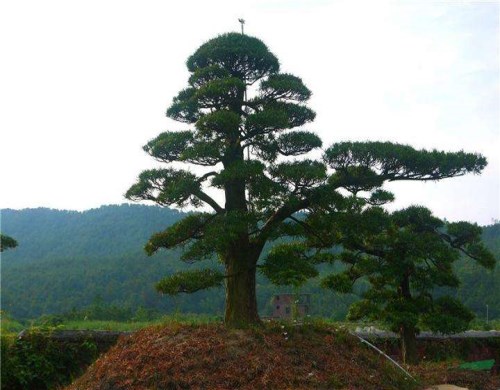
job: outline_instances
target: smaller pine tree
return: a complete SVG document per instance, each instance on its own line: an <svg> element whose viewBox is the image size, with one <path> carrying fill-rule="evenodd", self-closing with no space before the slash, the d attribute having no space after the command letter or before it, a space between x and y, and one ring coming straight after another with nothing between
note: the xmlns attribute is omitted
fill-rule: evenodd
<svg viewBox="0 0 500 390"><path fill-rule="evenodd" d="M324 287L345 293L352 292L354 283L359 279L368 280L368 288L362 294L362 299L351 306L347 317L352 320L368 319L383 322L393 331L399 333L401 342L403 360L407 363L416 363L418 359L416 345L416 336L422 328L446 334L465 331L474 316L461 302L449 296L436 297L433 293L436 287L458 287L460 283L453 269L453 263L463 256L474 261L480 266L491 269L495 266L495 259L492 253L485 248L481 241L481 227L467 222L445 223L432 215L430 210L423 207L413 206L390 214L377 207L365 210L358 214L357 221L351 221L343 226L336 224L337 233L342 232L342 244L345 250L338 256L346 267L343 272L327 276L321 283Z"/></svg>

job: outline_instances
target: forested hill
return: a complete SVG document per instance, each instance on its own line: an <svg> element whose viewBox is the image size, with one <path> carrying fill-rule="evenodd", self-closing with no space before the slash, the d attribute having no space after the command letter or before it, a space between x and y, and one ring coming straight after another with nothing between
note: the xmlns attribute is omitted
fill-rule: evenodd
<svg viewBox="0 0 500 390"><path fill-rule="evenodd" d="M142 248L151 234L159 231L183 217L183 213L165 208L136 205L102 206L85 212L52 210L44 208L19 210L1 210L1 232L17 239L20 247L2 253L2 291L1 298L2 308L17 318L33 318L43 314L60 313L89 305L99 295L106 303L134 308L141 306L155 308L165 312L179 311L222 314L223 305L223 290L214 289L187 296L172 298L161 296L154 289L154 283L165 274L191 267L179 261L179 251L163 251L152 257L147 257ZM478 269L469 262L463 261L459 266L458 272L464 283L456 294L480 316L484 317L485 305L489 304L490 318L500 318L500 265L493 273ZM341 319L345 314L348 306L356 298L350 295L341 295L319 289L317 281L313 281L302 289L313 294L312 313ZM259 277L258 295L259 305L264 315L270 308L269 303L273 294L290 290L271 286L263 277ZM500 254L500 223L485 228L483 236L486 243L495 254Z"/></svg>
<svg viewBox="0 0 500 390"><path fill-rule="evenodd" d="M161 231L181 218L185 214L166 208L138 205L112 205L82 212L54 210L43 208L19 210L2 210L2 233L14 237L20 245L14 250L2 252L2 309L14 316L22 319L38 317L43 314L61 313L87 306L99 297L109 304L134 308L142 306L168 311L176 310L180 305L184 305L187 311L214 311L222 302L215 302L211 307L204 307L199 296L185 297L175 300L164 298L155 292L154 283L164 275L187 267L179 261L177 252L163 252L153 257L147 257L142 248L152 233Z"/></svg>
<svg viewBox="0 0 500 390"><path fill-rule="evenodd" d="M82 212L42 208L18 210L5 209L1 210L2 226L2 233L16 238L20 245L15 251L7 252L3 254L6 261L15 261L17 264L69 256L73 257L88 256L117 256L140 250L152 233L159 231L179 220L184 214L176 210L151 206L123 204L106 206Z"/></svg>

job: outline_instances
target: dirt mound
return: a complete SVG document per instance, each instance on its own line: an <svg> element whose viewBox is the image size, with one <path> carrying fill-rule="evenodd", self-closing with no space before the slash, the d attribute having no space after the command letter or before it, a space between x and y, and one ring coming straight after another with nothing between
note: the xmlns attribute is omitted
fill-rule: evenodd
<svg viewBox="0 0 500 390"><path fill-rule="evenodd" d="M418 387L400 371L378 354L344 331L322 326L287 327L279 324L272 324L259 329L239 330L229 330L220 325L193 326L183 325L172 325L145 329L131 336L121 338L117 345L95 362L82 377L72 384L68 389L226 389L364 389L411 389Z"/></svg>

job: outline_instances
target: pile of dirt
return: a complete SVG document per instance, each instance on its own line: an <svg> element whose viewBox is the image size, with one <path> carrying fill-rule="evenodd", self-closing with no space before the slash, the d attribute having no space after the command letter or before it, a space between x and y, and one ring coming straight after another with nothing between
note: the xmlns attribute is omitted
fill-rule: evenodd
<svg viewBox="0 0 500 390"><path fill-rule="evenodd" d="M229 330L221 325L207 325L203 326L175 325L148 328L127 337L122 337L117 344L91 366L86 373L68 388L73 390L88 389L271 389L393 389L397 390L422 388L380 355L343 330L317 325L296 327L277 324L270 324L262 328L243 330Z"/></svg>

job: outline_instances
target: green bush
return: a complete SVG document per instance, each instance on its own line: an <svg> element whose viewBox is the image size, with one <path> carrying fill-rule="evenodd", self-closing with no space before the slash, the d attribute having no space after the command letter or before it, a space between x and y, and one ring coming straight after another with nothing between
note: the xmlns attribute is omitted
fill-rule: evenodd
<svg viewBox="0 0 500 390"><path fill-rule="evenodd" d="M98 357L97 345L89 340L78 343L70 343L49 338L46 330L33 329L21 338L11 335L3 335L1 341L2 365L1 369L2 375L1 388L7 390L28 389L32 390L51 389L68 384L76 377L80 375L86 367Z"/></svg>

